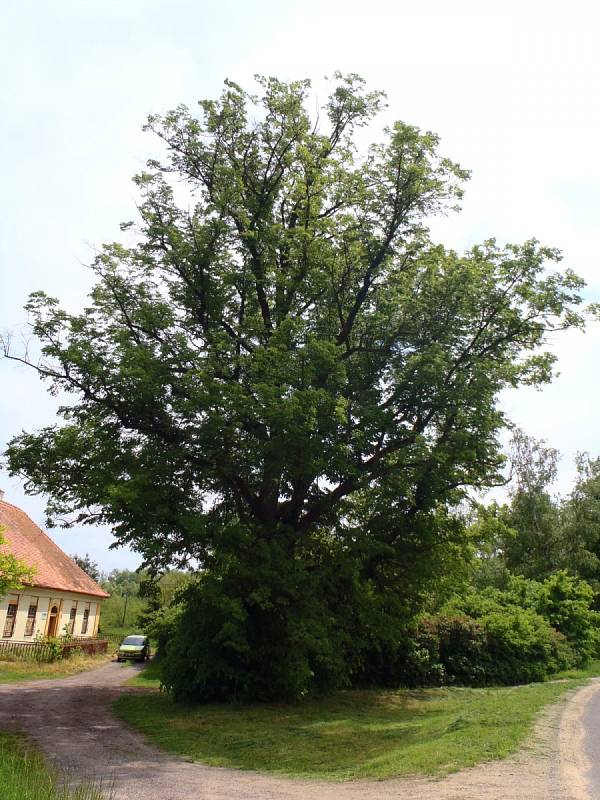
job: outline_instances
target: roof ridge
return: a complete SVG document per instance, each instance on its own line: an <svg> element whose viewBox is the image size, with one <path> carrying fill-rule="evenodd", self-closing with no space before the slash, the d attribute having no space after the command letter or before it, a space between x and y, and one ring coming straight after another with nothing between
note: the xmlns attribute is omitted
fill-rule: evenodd
<svg viewBox="0 0 600 800"><path fill-rule="evenodd" d="M58 557L68 559L70 566L75 568L85 580L90 582L98 591L94 592L90 592L80 589L69 589L72 591L86 594L98 594L99 591L103 596L110 596L101 586L78 565L76 561L57 544L23 509L15 505L4 500L0 500L0 507L5 506L13 510L19 515L24 518L36 529L36 533L41 535ZM40 585L35 583L35 574L33 585Z"/></svg>
<svg viewBox="0 0 600 800"><path fill-rule="evenodd" d="M86 575L88 575L76 563L73 558L63 551L60 547L32 518L29 514L19 507L13 504L2 501L3 504L8 505L15 509L19 513L28 519L32 523L51 545L51 546L57 550L63 555L71 559L76 566Z"/></svg>
<svg viewBox="0 0 600 800"><path fill-rule="evenodd" d="M5 500L0 500L0 505L4 505L9 506L19 511L27 516L28 516L27 513L17 506ZM27 518L31 519L30 517Z"/></svg>

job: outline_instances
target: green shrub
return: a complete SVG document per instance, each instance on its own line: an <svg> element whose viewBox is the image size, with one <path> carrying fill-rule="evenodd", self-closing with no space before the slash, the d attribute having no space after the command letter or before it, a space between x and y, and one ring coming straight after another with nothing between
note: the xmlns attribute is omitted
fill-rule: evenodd
<svg viewBox="0 0 600 800"><path fill-rule="evenodd" d="M544 680L553 670L553 631L548 622L531 610L514 607L490 613L479 620L486 633L487 641L487 682L498 684L516 684Z"/></svg>
<svg viewBox="0 0 600 800"><path fill-rule="evenodd" d="M449 617L439 616L434 619L439 643L439 659L447 677L446 683L454 684L478 686L486 683L485 663L486 659L486 637L481 625L475 620L465 617Z"/></svg>
<svg viewBox="0 0 600 800"><path fill-rule="evenodd" d="M600 630L600 614L593 610L594 592L586 582L560 571L555 573L542 582L513 576L509 580L505 590L489 588L479 592L472 591L460 597L456 597L443 609L447 613L462 613L482 621L489 615L507 615L516 619L519 611L531 612L544 619L548 626L562 635L568 644L554 645L554 650L558 648L559 654L552 656L560 663L574 659L577 665L582 665L599 654Z"/></svg>
<svg viewBox="0 0 600 800"><path fill-rule="evenodd" d="M536 610L558 631L567 639L576 654L578 665L583 664L599 654L600 614L592 609L594 594L591 585L562 571L547 578L539 587L536 599Z"/></svg>
<svg viewBox="0 0 600 800"><path fill-rule="evenodd" d="M574 666L577 662L577 656L566 637L552 628L546 620L534 611L513 606L501 606L488 597L465 603L481 615L476 619L463 613L444 613L424 618L411 630L398 654L395 677L397 684L412 686L462 685L466 686L509 685L543 680L553 673Z"/></svg>
<svg viewBox="0 0 600 800"><path fill-rule="evenodd" d="M400 651L397 667L396 683L410 686L467 685L482 685L486 682L484 669L486 644L484 631L476 621L465 616L436 616L423 618L410 633Z"/></svg>
<svg viewBox="0 0 600 800"><path fill-rule="evenodd" d="M178 622L178 618L184 609L180 603L175 603L172 605L162 607L146 615L143 627L144 632L149 636L154 643L156 650L156 655L159 659L165 654L168 644L174 633Z"/></svg>
<svg viewBox="0 0 600 800"><path fill-rule="evenodd" d="M35 641L45 645L44 654L44 660L51 662L53 662L63 658L64 653L63 648L63 643L59 637L48 637L41 635L36 635Z"/></svg>

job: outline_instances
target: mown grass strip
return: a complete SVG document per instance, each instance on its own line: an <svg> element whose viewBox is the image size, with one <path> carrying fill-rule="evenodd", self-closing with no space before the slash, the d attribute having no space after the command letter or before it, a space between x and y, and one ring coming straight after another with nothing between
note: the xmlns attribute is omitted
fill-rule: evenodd
<svg viewBox="0 0 600 800"><path fill-rule="evenodd" d="M4 800L109 800L112 793L104 787L86 783L70 789L63 778L59 773L48 766L40 754L32 749L26 738L20 735L0 732L0 797Z"/></svg>
<svg viewBox="0 0 600 800"><path fill-rule="evenodd" d="M599 670L600 663L592 668L560 681L505 688L472 689L462 688L386 691L349 691L292 705L244 706L209 705L185 707L174 704L168 695L152 691L123 696L114 704L117 714L159 746L171 752L209 765L247 769L290 776L344 780L362 778L379 779L417 774L442 775L489 760L503 758L516 751L531 731L536 716L543 707L559 699ZM146 685L156 684L152 670L146 677ZM134 679L137 686L144 685L144 672Z"/></svg>

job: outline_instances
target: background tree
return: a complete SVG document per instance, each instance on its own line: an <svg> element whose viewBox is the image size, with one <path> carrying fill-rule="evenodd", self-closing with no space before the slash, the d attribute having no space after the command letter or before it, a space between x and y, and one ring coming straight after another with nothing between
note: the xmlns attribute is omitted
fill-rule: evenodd
<svg viewBox="0 0 600 800"><path fill-rule="evenodd" d="M505 589L512 574L507 564L506 551L512 549L512 541L519 536L519 532L509 526L510 512L506 505L499 505L495 500L487 505L479 504L475 507L469 526L469 535L474 548L473 556L470 563L473 586L480 590L490 586L499 589Z"/></svg>
<svg viewBox="0 0 600 800"><path fill-rule="evenodd" d="M104 576L102 582L104 588L112 594L135 596L139 594L140 585L145 576L143 572L139 570L118 569L114 569Z"/></svg>
<svg viewBox="0 0 600 800"><path fill-rule="evenodd" d="M138 619L145 607L146 601L140 594L140 588L146 576L143 572L124 569L115 569L101 578L101 585L111 596L103 603L101 623L101 633L116 636L134 632L139 628Z"/></svg>
<svg viewBox="0 0 600 800"><path fill-rule="evenodd" d="M470 530L472 538L478 541L477 584L504 586L508 574L520 575L542 581L560 569L588 581L596 593L600 587L600 460L581 453L576 458L577 477L570 493L565 498L551 493L559 455L557 450L516 430L513 441L512 456L514 483L508 504L501 506L496 503L479 507L476 519Z"/></svg>
<svg viewBox="0 0 600 800"><path fill-rule="evenodd" d="M94 264L97 282L85 312L71 315L43 293L32 295L27 307L44 356L35 366L51 391L71 394L72 402L61 409L63 424L16 436L7 449L11 471L26 476L28 490L49 495L49 516L112 524L118 538L138 549L152 569L196 559L203 567L202 579L188 588L179 639L172 640L166 682L181 697L298 695L314 685L352 681L373 641L376 620L409 618L416 603L398 595L399 576L407 573L407 553L415 570L410 594L417 594L430 552L459 545L463 530L449 511L469 487L493 485L503 464L497 436L506 422L495 401L504 387L550 380L553 358L540 350L547 332L582 323L575 311L582 282L569 271L558 275L547 268L560 254L533 241L500 248L492 239L461 256L429 241L426 218L455 207L468 173L437 153L438 137L398 121L384 130L380 142L362 152L355 136L381 110L382 93L367 91L358 76L336 76L333 92L316 120L307 111L310 83L259 79L257 96L228 81L220 99L202 101L198 118L183 106L146 125L165 142L167 156L135 179L142 195L140 227L132 228L130 244L105 245ZM7 344L7 356L30 362Z"/></svg>
<svg viewBox="0 0 600 800"><path fill-rule="evenodd" d="M72 558L85 573L95 581L99 581L101 576L100 568L96 562L92 560L90 556L86 552L85 556L73 555Z"/></svg>
<svg viewBox="0 0 600 800"><path fill-rule="evenodd" d="M557 474L558 451L526 435L521 430L515 430L513 437L511 459L513 467L515 485L511 492L510 504L501 517L506 525L518 533L505 538L503 549L507 567L513 573L536 579L542 579L565 566L565 545L561 522L560 502L549 493Z"/></svg>
<svg viewBox="0 0 600 800"><path fill-rule="evenodd" d="M158 576L145 575L140 584L139 597L145 601L136 621L139 627L151 635L158 645L158 655L162 655L162 651L167 641L171 637L175 610L179 608L179 598L183 590L193 578L191 573L178 570L169 570Z"/></svg>
<svg viewBox="0 0 600 800"><path fill-rule="evenodd" d="M596 604L600 603L600 518L600 459L591 457L586 453L578 455L576 462L577 468L577 477L572 491L562 504L561 515L565 556L565 567L573 574L578 575L590 583L596 594Z"/></svg>

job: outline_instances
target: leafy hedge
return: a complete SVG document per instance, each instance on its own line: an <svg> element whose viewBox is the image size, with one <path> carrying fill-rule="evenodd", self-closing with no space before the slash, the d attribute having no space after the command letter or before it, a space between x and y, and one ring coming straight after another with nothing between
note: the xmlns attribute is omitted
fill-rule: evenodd
<svg viewBox="0 0 600 800"><path fill-rule="evenodd" d="M506 613L493 613L479 620L463 616L439 615L422 620L409 637L398 659L397 682L411 686L458 684L472 686L524 683L543 679L555 671L572 666L575 662L572 650L562 635L553 630L542 618L527 610L521 609Z"/></svg>
<svg viewBox="0 0 600 800"><path fill-rule="evenodd" d="M469 590L447 602L438 612L415 620L402 604L383 604L376 593L358 592L359 586L339 570L333 579L338 590L339 606L330 603L326 609L317 601L301 618L311 624L283 630L277 627L276 606L264 603L266 624L250 630L243 605L233 606L221 583L208 578L188 586L177 595L174 603L158 611L147 626L165 657L161 666L163 684L180 701L253 697L268 700L270 692L293 697L306 693L306 687L335 688L342 687L463 685L468 686L505 685L541 681L558 671L582 664L599 653L599 614L591 608L595 595L586 583L561 572L541 582L512 577L506 589ZM261 672L253 662L265 661L261 643L266 634L274 638L282 649L279 664L286 667L281 673L266 662ZM247 685L248 675L254 675L254 684Z"/></svg>
<svg viewBox="0 0 600 800"><path fill-rule="evenodd" d="M587 583L558 571L542 583L522 578L511 578L507 590L487 589L481 592L472 591L449 602L439 614L423 618L410 632L399 652L396 664L396 681L412 686L453 684L477 686L497 684L513 684L542 680L558 671L583 664L600 651L600 615L591 608L595 596Z"/></svg>

